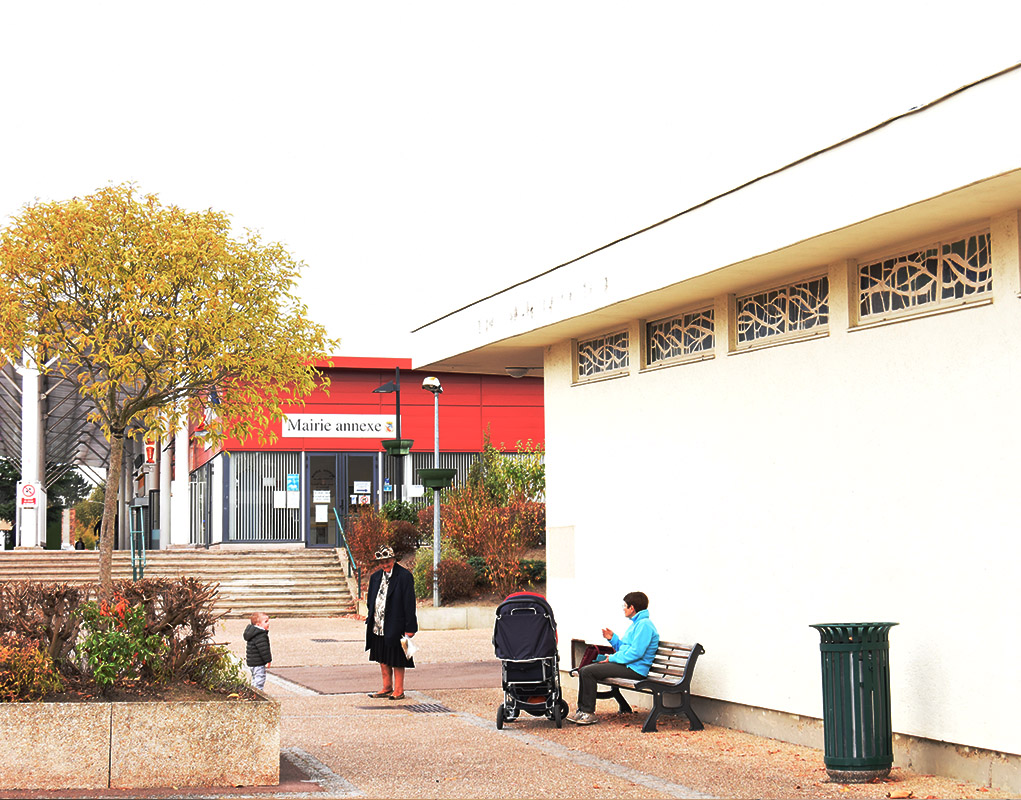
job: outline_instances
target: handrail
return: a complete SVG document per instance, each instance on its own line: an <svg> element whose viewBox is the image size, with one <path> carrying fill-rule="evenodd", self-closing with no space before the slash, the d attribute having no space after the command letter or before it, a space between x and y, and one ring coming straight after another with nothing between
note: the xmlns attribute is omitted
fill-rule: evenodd
<svg viewBox="0 0 1021 800"><path fill-rule="evenodd" d="M352 576L352 567L354 570L354 574L358 587L358 599L362 598L362 590L360 578L360 569L347 542L342 523L338 512L335 506L332 508L338 527L339 538L343 543L348 555L348 577Z"/></svg>
<svg viewBox="0 0 1021 800"><path fill-rule="evenodd" d="M146 550L145 546L143 520L141 507L134 507L130 509L129 524L129 535L131 555L132 579L136 581L144 579L144 572L146 564ZM138 529L134 528L136 523L140 525Z"/></svg>
<svg viewBox="0 0 1021 800"><path fill-rule="evenodd" d="M133 580L142 580L144 577L144 572L146 564L146 550L142 531L131 531L130 534L132 577Z"/></svg>

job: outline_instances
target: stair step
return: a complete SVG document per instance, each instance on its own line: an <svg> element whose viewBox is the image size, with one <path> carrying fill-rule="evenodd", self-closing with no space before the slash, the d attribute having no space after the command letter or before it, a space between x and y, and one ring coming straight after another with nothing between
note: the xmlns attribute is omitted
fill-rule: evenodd
<svg viewBox="0 0 1021 800"><path fill-rule="evenodd" d="M354 613L356 605L347 588L345 568L335 550L231 551L180 550L147 552L144 572L146 577L192 577L218 585L217 610L227 611L227 617L245 617L255 609L277 617L336 616ZM0 580L30 580L40 582L93 583L98 580L99 554L93 551L17 551L0 553ZM130 553L115 550L111 567L113 579L130 579L132 574Z"/></svg>

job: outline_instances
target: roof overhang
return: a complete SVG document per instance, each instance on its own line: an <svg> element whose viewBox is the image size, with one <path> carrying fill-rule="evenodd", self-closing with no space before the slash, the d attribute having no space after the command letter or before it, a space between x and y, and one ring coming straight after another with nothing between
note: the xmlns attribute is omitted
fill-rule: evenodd
<svg viewBox="0 0 1021 800"><path fill-rule="evenodd" d="M962 89L684 211L650 227L449 314L416 330L415 368L501 374L509 366L541 367L546 346L611 330L637 318L653 319L726 293L751 288L849 258L860 258L959 226L982 223L999 214L1021 208L1021 151L1015 142L1021 118L1021 69L1013 67Z"/></svg>
<svg viewBox="0 0 1021 800"><path fill-rule="evenodd" d="M81 466L105 468L108 462L109 445L99 427L87 420L93 405L81 396L73 382L54 373L45 371L40 374L39 389L46 462L46 486L70 467ZM4 363L0 368L0 456L20 465L22 457L22 379L15 366Z"/></svg>

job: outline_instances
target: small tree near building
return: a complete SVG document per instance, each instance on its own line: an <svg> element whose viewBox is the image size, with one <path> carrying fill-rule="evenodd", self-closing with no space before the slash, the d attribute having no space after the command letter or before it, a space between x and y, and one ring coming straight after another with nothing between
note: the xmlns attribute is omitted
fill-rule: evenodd
<svg viewBox="0 0 1021 800"><path fill-rule="evenodd" d="M26 354L37 366L53 362L52 369L76 382L79 392L96 406L90 419L101 426L111 444L100 547L100 581L104 595L110 592L115 509L125 435L165 436L189 420L202 419L205 397L218 397L217 414L206 421L206 435L215 442L227 435L264 440L269 423L324 381L315 366L334 345L322 326L307 319L305 307L292 293L301 267L280 244L263 242L256 232L233 236L228 215L212 210L193 212L161 204L156 195L137 195L135 186L121 183L79 199L28 204L0 235L0 356L16 362Z"/></svg>

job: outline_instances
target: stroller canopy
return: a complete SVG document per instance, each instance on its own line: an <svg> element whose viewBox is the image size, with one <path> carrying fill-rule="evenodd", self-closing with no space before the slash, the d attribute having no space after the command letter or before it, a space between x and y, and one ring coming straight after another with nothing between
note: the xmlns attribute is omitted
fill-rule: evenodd
<svg viewBox="0 0 1021 800"><path fill-rule="evenodd" d="M508 596L497 608L493 641L496 657L502 660L527 660L557 656L557 645L556 622L551 608L543 596L534 593L520 592Z"/></svg>

